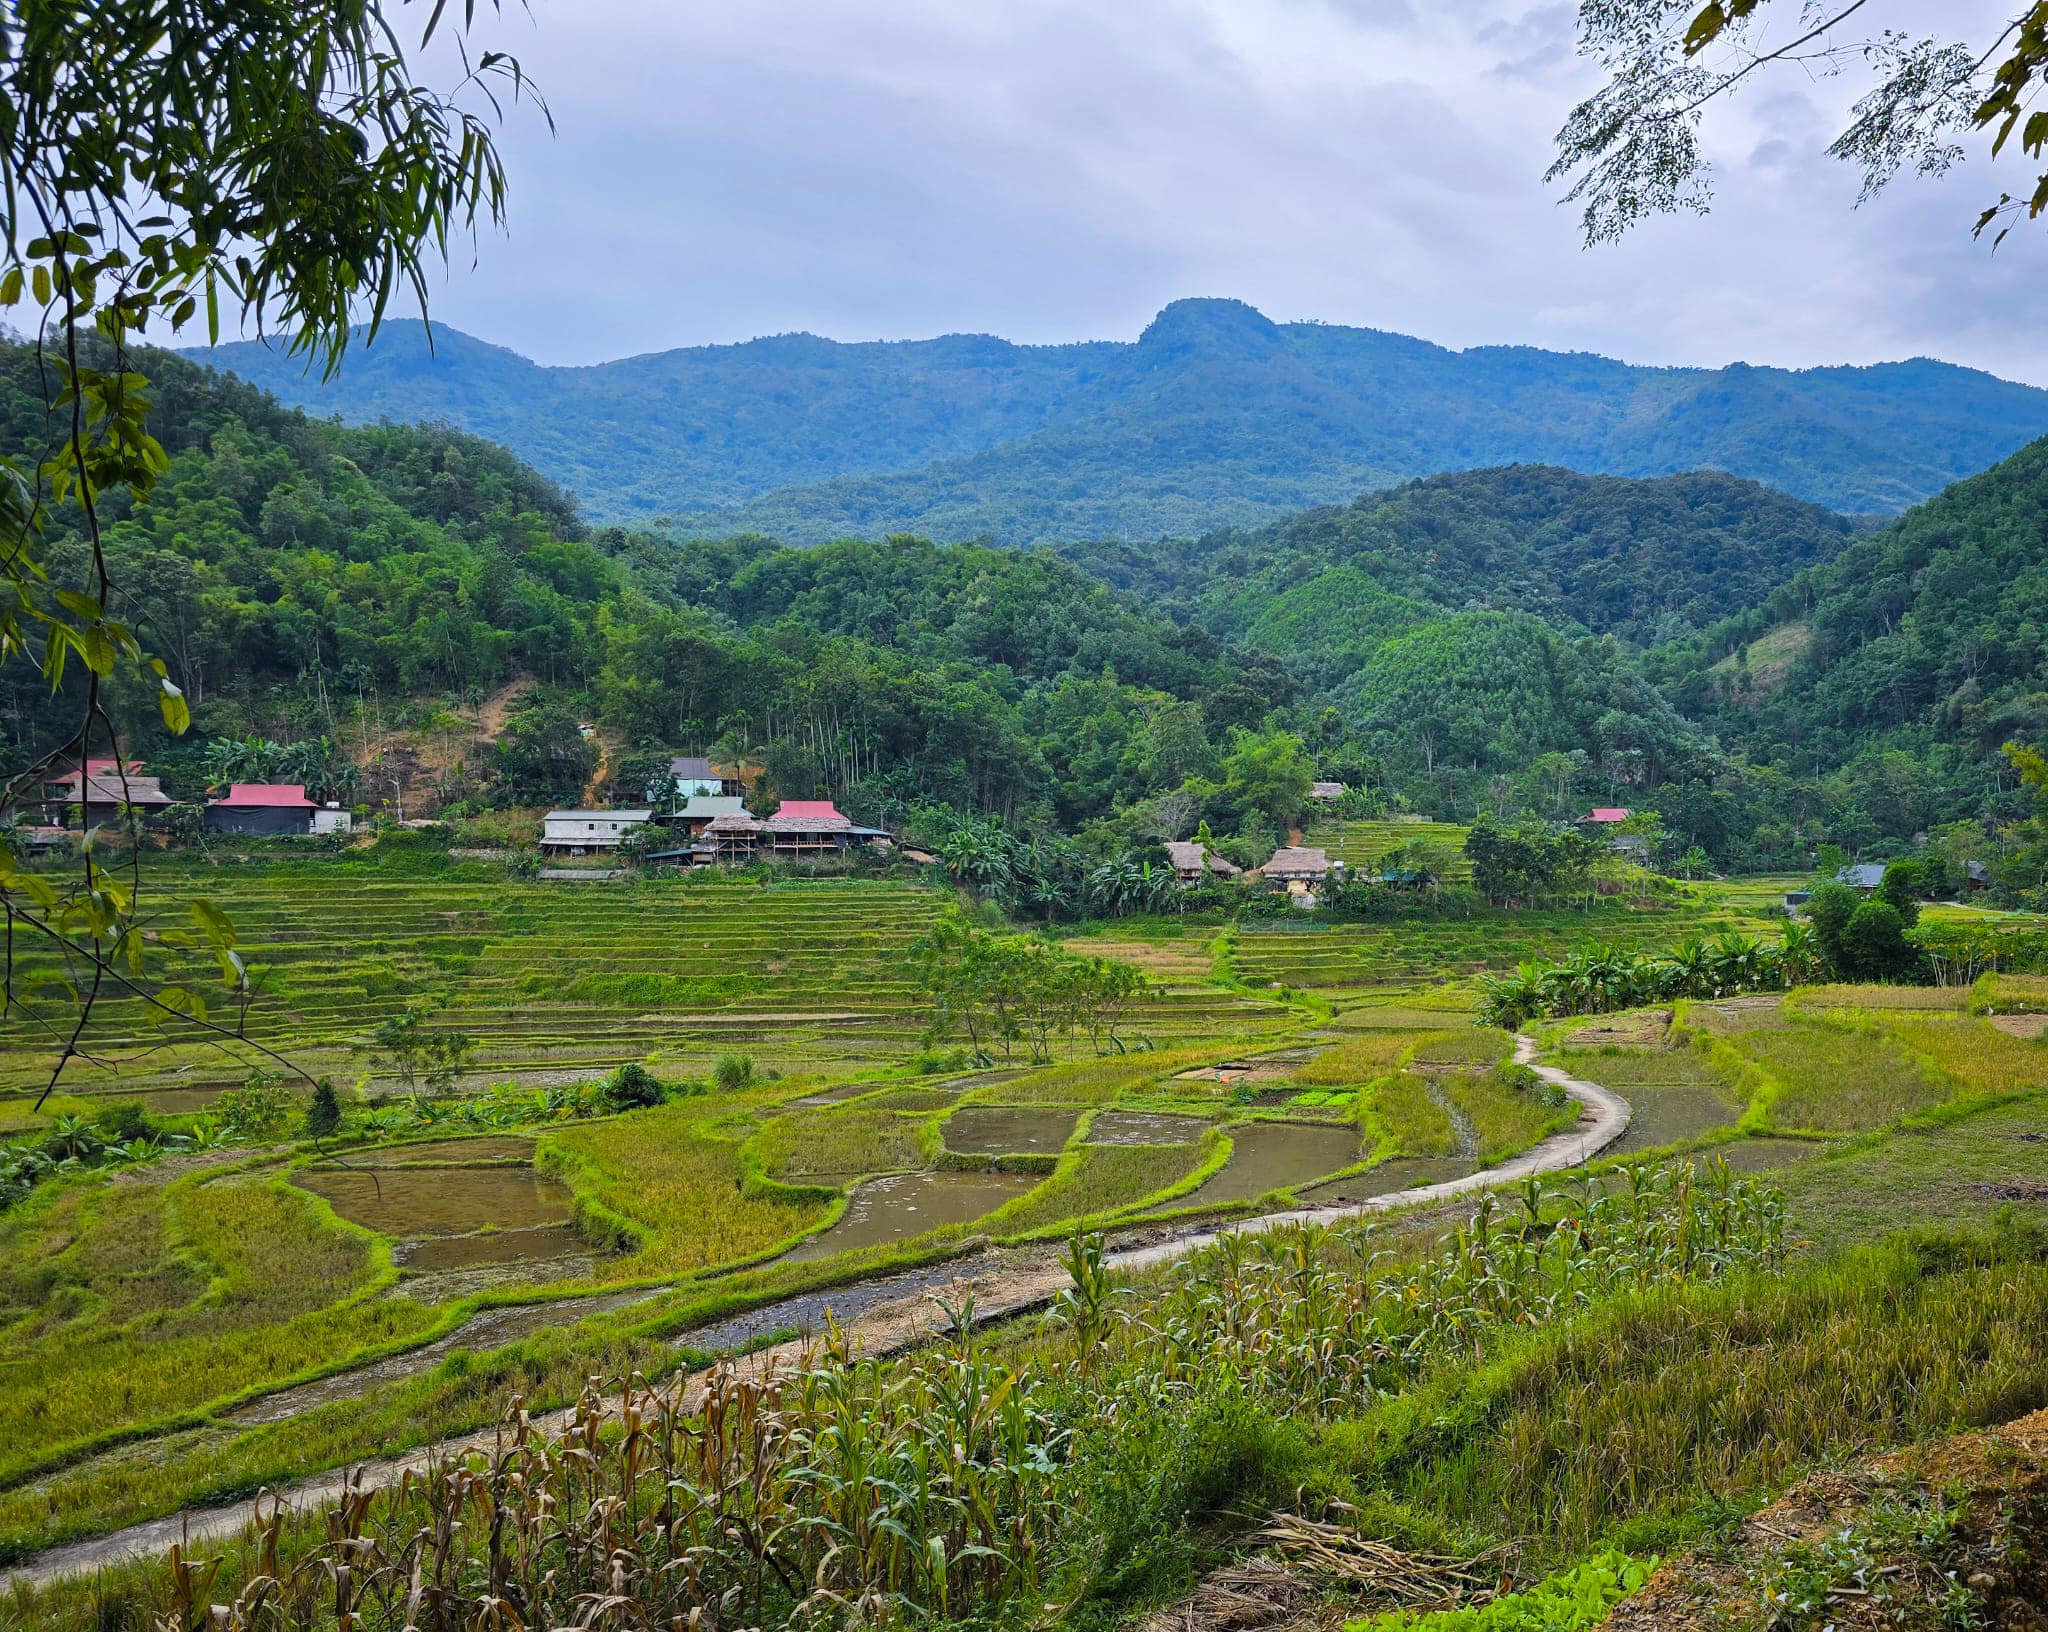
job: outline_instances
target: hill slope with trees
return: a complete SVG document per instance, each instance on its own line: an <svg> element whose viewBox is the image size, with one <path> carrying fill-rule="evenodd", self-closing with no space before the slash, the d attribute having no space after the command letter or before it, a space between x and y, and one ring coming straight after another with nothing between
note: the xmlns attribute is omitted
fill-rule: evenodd
<svg viewBox="0 0 2048 1632"><path fill-rule="evenodd" d="M1661 369L1521 347L1446 348L1380 331L1311 323L1276 324L1236 300L1182 300L1165 308L1137 341L1025 347L983 335L846 345L803 334L673 351L580 368L547 368L454 331L394 323L327 384L255 342L219 347L213 360L290 401L355 421L443 421L503 443L577 496L590 517L611 521L667 519L683 533L765 532L793 543L906 532L1016 544L1090 537L1156 537L1254 525L1303 506L1348 500L1361 489L1445 471L1523 462L1639 477L1720 468L1845 512L1897 512L2048 431L2048 393L1932 361L1796 371L1763 368Z"/></svg>

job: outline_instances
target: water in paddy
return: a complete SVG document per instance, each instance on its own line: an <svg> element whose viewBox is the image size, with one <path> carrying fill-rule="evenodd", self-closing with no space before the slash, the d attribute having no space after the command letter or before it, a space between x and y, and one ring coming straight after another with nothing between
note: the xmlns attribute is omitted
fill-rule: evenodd
<svg viewBox="0 0 2048 1632"><path fill-rule="evenodd" d="M819 1259L842 1252L902 1241L946 1225L971 1223L1044 1181L1042 1175L1033 1174L936 1171L890 1175L861 1184L853 1191L838 1222L786 1254L786 1261Z"/></svg>
<svg viewBox="0 0 2048 1632"><path fill-rule="evenodd" d="M1078 1110L991 1106L962 1108L941 1125L946 1149L966 1155L993 1155L1027 1153L1056 1153L1065 1147L1079 1118Z"/></svg>
<svg viewBox="0 0 2048 1632"><path fill-rule="evenodd" d="M1276 1189L1293 1189L1337 1171L1360 1160L1360 1142L1356 1128L1347 1124L1316 1125L1292 1122L1253 1122L1236 1124L1224 1129L1233 1141L1233 1153L1223 1170L1205 1182L1183 1205L1207 1205L1253 1199Z"/></svg>
<svg viewBox="0 0 2048 1632"><path fill-rule="evenodd" d="M1309 1206L1332 1206L1350 1204L1461 1178L1477 1170L1473 1162L1453 1158L1396 1157L1382 1162L1364 1173L1319 1184L1297 1192L1301 1200Z"/></svg>
<svg viewBox="0 0 2048 1632"><path fill-rule="evenodd" d="M1631 1121L1626 1132L1607 1154L1624 1155L1692 1139L1728 1125L1739 1114L1709 1088L1694 1086L1655 1086L1631 1085L1622 1091L1631 1105Z"/></svg>
<svg viewBox="0 0 2048 1632"><path fill-rule="evenodd" d="M1699 1154L1695 1159L1703 1162L1711 1157L1719 1157L1734 1171L1742 1173L1766 1172L1809 1159L1828 1147L1824 1142L1778 1138L1757 1137L1740 1139Z"/></svg>
<svg viewBox="0 0 2048 1632"><path fill-rule="evenodd" d="M528 1228L491 1230L478 1233L426 1237L399 1247L393 1255L399 1267L409 1272L437 1272L485 1266L530 1263L591 1252L589 1244L571 1224L561 1223Z"/></svg>
<svg viewBox="0 0 2048 1632"><path fill-rule="evenodd" d="M355 1164L382 1167L426 1164L433 1165L491 1162L530 1163L534 1152L533 1139L512 1135L482 1135L477 1137L434 1140L370 1149L351 1154L349 1160Z"/></svg>
<svg viewBox="0 0 2048 1632"><path fill-rule="evenodd" d="M148 1091L138 1096L149 1111L163 1115L181 1115L203 1110L212 1105L223 1089L219 1087L181 1087Z"/></svg>
<svg viewBox="0 0 2048 1632"><path fill-rule="evenodd" d="M299 1172L293 1182L324 1197L343 1218L390 1236L457 1235L494 1226L501 1230L520 1230L569 1221L569 1194L566 1187L522 1168L391 1168L373 1172L317 1165Z"/></svg>
<svg viewBox="0 0 2048 1632"><path fill-rule="evenodd" d="M1180 1114L1126 1111L1101 1111L1093 1119L1086 1142L1095 1145L1135 1146L1140 1145L1186 1145L1199 1141L1211 1124L1204 1118Z"/></svg>

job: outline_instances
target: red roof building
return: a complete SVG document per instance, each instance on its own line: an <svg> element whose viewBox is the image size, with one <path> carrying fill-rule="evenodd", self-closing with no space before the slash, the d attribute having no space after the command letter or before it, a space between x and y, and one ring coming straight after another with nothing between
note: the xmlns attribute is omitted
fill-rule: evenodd
<svg viewBox="0 0 2048 1632"><path fill-rule="evenodd" d="M1631 811L1623 807L1595 807L1588 815L1580 819L1582 825L1614 825L1625 821L1631 816Z"/></svg>
<svg viewBox="0 0 2048 1632"><path fill-rule="evenodd" d="M225 798L208 802L204 823L210 830L251 834L301 834L309 832L316 803L308 797L302 784L260 784L234 783Z"/></svg>
<svg viewBox="0 0 2048 1632"><path fill-rule="evenodd" d="M302 784L259 784L233 783L226 798L210 802L210 807L225 806L243 808L313 808L314 802L308 797Z"/></svg>

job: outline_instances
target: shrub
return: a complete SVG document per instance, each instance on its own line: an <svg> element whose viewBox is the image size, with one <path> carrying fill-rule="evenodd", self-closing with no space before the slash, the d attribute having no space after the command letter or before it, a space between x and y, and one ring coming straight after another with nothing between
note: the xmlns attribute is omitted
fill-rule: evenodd
<svg viewBox="0 0 2048 1632"><path fill-rule="evenodd" d="M302 1123L303 1132L309 1137L320 1138L332 1135L341 1126L342 1114L337 1095L330 1079L324 1077L319 1080L308 1104Z"/></svg>
<svg viewBox="0 0 2048 1632"><path fill-rule="evenodd" d="M752 1085L756 1079L756 1068L751 1056L744 1054L722 1056L715 1064L711 1079L713 1087L722 1092L738 1091Z"/></svg>
<svg viewBox="0 0 2048 1632"><path fill-rule="evenodd" d="M154 1139L159 1131L140 1102L130 1098L102 1108L94 1119L97 1130L108 1142L125 1142L138 1139L147 1140Z"/></svg>
<svg viewBox="0 0 2048 1632"><path fill-rule="evenodd" d="M607 1102L616 1110L644 1108L660 1104L666 1096L664 1083L638 1062L628 1062L618 1067L606 1082L604 1091Z"/></svg>
<svg viewBox="0 0 2048 1632"><path fill-rule="evenodd" d="M274 1071L252 1071L246 1085L225 1091L214 1102L212 1109L222 1132L232 1139L261 1139L273 1136L286 1125L293 1107L293 1096Z"/></svg>

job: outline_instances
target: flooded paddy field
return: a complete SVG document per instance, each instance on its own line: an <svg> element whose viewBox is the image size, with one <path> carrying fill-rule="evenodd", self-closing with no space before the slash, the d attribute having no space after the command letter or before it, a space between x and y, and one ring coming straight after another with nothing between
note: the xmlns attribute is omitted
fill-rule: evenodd
<svg viewBox="0 0 2048 1632"><path fill-rule="evenodd" d="M1032 1174L937 1171L889 1175L868 1181L853 1190L843 1214L832 1226L785 1254L784 1261L807 1261L863 1248L900 1242L947 1225L972 1223L1043 1182L1043 1175Z"/></svg>
<svg viewBox="0 0 2048 1632"><path fill-rule="evenodd" d="M395 1167L372 1172L317 1165L296 1172L292 1182L323 1197L344 1218L394 1238L463 1235L480 1230L520 1231L548 1225L567 1225L570 1215L570 1193L565 1186L526 1169Z"/></svg>
<svg viewBox="0 0 2048 1632"><path fill-rule="evenodd" d="M1295 1122L1259 1121L1233 1124L1223 1129L1233 1142L1232 1154L1223 1169L1205 1182L1180 1205L1199 1206L1251 1200L1275 1190L1296 1188L1355 1164L1361 1157L1360 1135L1351 1124L1311 1124Z"/></svg>
<svg viewBox="0 0 2048 1632"><path fill-rule="evenodd" d="M962 1155L1054 1154L1064 1148L1078 1123L1080 1111L1071 1109L1028 1107L972 1106L957 1111L941 1125L946 1149Z"/></svg>
<svg viewBox="0 0 2048 1632"><path fill-rule="evenodd" d="M1213 1124L1207 1118L1177 1113L1111 1110L1099 1112L1092 1121L1085 1143L1093 1145L1131 1146L1192 1144L1200 1140Z"/></svg>

